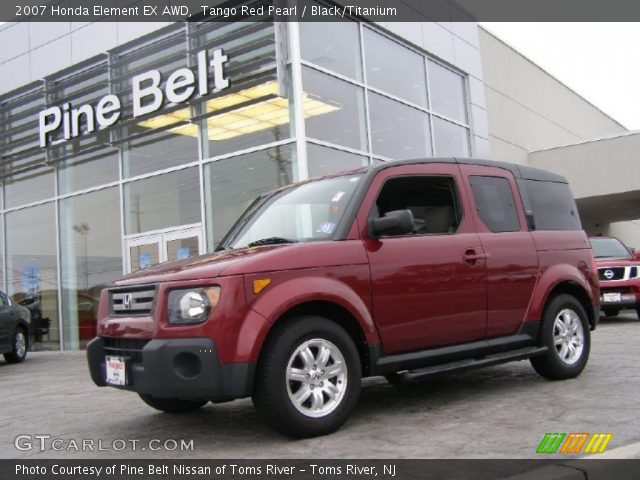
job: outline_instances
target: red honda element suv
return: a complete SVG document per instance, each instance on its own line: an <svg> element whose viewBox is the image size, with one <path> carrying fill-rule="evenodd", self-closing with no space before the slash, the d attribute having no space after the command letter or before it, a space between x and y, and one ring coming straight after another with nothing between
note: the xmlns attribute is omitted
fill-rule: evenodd
<svg viewBox="0 0 640 480"><path fill-rule="evenodd" d="M164 412L185 412L216 402L251 396L259 413L272 427L290 436L305 437L326 434L342 426L356 405L363 377L384 376L394 382L529 358L537 373L554 380L576 377L585 368L590 350L590 332L598 323L599 293L597 269L569 187L564 177L530 167L471 159L438 158L391 162L298 183L264 194L253 202L213 252L197 258L158 265L121 278L101 293L97 336L87 348L90 376L96 384L136 392L149 405Z"/></svg>

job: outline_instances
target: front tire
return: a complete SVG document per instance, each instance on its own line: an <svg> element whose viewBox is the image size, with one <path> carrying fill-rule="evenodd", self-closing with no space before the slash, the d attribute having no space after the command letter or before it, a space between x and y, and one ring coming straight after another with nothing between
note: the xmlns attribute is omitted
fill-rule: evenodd
<svg viewBox="0 0 640 480"><path fill-rule="evenodd" d="M562 380L578 376L586 366L590 350L590 328L585 310L577 299L571 295L564 294L554 297L547 307L543 316L540 333L540 344L548 347L548 353L531 359L532 366L541 376L553 380Z"/></svg>
<svg viewBox="0 0 640 480"><path fill-rule="evenodd" d="M148 405L157 410L168 413L181 413L193 411L199 409L207 403L207 400L191 400L172 398L160 398L152 396L148 394L139 393L140 398Z"/></svg>
<svg viewBox="0 0 640 480"><path fill-rule="evenodd" d="M28 343L27 335L25 331L22 327L17 327L12 342L12 351L3 355L5 359L8 363L20 363L24 361L26 357L27 353Z"/></svg>
<svg viewBox="0 0 640 480"><path fill-rule="evenodd" d="M265 344L258 366L253 397L254 404L259 413L272 428L286 435L302 438L324 435L335 431L347 420L357 401L361 386L361 367L358 352L350 336L337 324L325 318L317 316L304 316L291 319L276 327Z"/></svg>

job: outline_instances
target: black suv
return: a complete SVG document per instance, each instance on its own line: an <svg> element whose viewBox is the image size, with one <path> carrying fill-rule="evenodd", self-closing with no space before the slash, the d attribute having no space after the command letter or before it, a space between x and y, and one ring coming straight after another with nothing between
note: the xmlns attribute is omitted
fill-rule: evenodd
<svg viewBox="0 0 640 480"><path fill-rule="evenodd" d="M30 314L28 309L14 303L2 292L0 292L0 353L4 354L5 360L10 363L18 363L24 361L29 345L30 319Z"/></svg>

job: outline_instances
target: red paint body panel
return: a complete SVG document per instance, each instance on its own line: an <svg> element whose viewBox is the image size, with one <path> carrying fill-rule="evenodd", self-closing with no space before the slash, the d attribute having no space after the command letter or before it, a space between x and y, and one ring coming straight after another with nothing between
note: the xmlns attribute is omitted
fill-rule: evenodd
<svg viewBox="0 0 640 480"><path fill-rule="evenodd" d="M114 287L158 285L155 306L150 316L109 316L107 290L102 292L99 310L98 335L106 337L141 338L209 338L213 340L221 363L255 362L272 325L293 307L309 302L332 302L347 311L357 322L369 346L382 345L385 354L408 352L517 333L523 322L540 320L550 292L562 282L570 282L585 290L595 307L599 302L598 282L589 242L582 231L528 231L517 185L509 171L504 169L446 163L395 165L378 172L364 198L344 240L273 245L209 254L194 259L158 265L123 278L114 283ZM384 181L391 176L415 174L446 175L455 178L464 215L456 234L421 235L376 239L368 236L367 221L372 205ZM506 177L512 186L521 227L517 232L491 233L478 216L467 175L488 175ZM218 284L221 288L220 302L206 323L178 327L167 323L167 300L169 291L176 288L198 287ZM267 278L272 281L260 294L253 294L253 281ZM463 255L470 250L487 257L471 261Z"/></svg>
<svg viewBox="0 0 640 480"><path fill-rule="evenodd" d="M553 289L563 282L569 282L582 288L590 297L593 307L597 308L599 304L599 284L590 249L562 250L547 250L539 251L540 273L525 320L539 320L542 316L546 300ZM548 234L553 232L534 232L534 240L539 236L547 237L545 243L549 246ZM575 234L581 233L586 237L582 231Z"/></svg>
<svg viewBox="0 0 640 480"><path fill-rule="evenodd" d="M485 334L487 314L486 269L483 261L471 266L464 262L463 256L466 250L474 249L481 254L482 247L469 215L470 207L463 198L463 209L465 213L457 233L445 235L416 235L378 239L368 237L366 226L368 216L374 202L385 181L392 177L419 174L452 176L458 185L462 184L458 164L445 165L412 165L387 170L378 175L373 182L357 216L370 264L374 315L381 337L385 353L389 354L416 350L482 339Z"/></svg>
<svg viewBox="0 0 640 480"><path fill-rule="evenodd" d="M461 170L464 175L464 190L467 194L468 200L473 206L470 210L473 214L476 227L482 247L487 255L486 265L487 271L488 315L486 337L490 338L517 333L525 317L538 274L538 255L531 234L528 230L523 207L519 200L520 192L512 174L508 171L476 165L462 165ZM520 227L520 231L493 233L484 223L478 214L470 183L469 176L485 176L505 178L509 181L517 210Z"/></svg>
<svg viewBox="0 0 640 480"><path fill-rule="evenodd" d="M371 313L371 296L368 264L355 264L350 265L293 271L273 272L269 274L245 275L245 287L250 307L266 319L261 325L245 324L242 329L243 352L256 359L268 332L274 323L285 313L294 307L309 302L318 301L334 303L349 312L358 323L369 345L379 344L380 340ZM252 290L253 280L267 277L271 279L271 284L256 296ZM358 241L352 241L362 252L362 243Z"/></svg>

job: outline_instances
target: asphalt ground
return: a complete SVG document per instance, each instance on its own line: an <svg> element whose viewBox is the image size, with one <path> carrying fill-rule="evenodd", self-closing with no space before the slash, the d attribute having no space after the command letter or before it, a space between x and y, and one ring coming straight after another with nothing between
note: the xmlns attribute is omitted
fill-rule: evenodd
<svg viewBox="0 0 640 480"><path fill-rule="evenodd" d="M261 420L248 399L221 404L209 404L198 411L179 415L159 413L147 406L133 393L94 386L89 377L84 352L30 353L24 364L10 365L0 358L0 458L26 459L65 458L105 459L114 458L176 459L233 458L445 458L541 458L535 450L546 432L612 432L613 437L608 447L609 455L625 458L640 458L640 422L638 406L640 399L640 321L631 313L603 320L592 336L591 356L587 367L578 379L554 382L540 378L526 361L442 377L411 386L393 387L381 378L365 379L359 402L351 418L337 433L316 439L292 440L269 429Z"/></svg>

